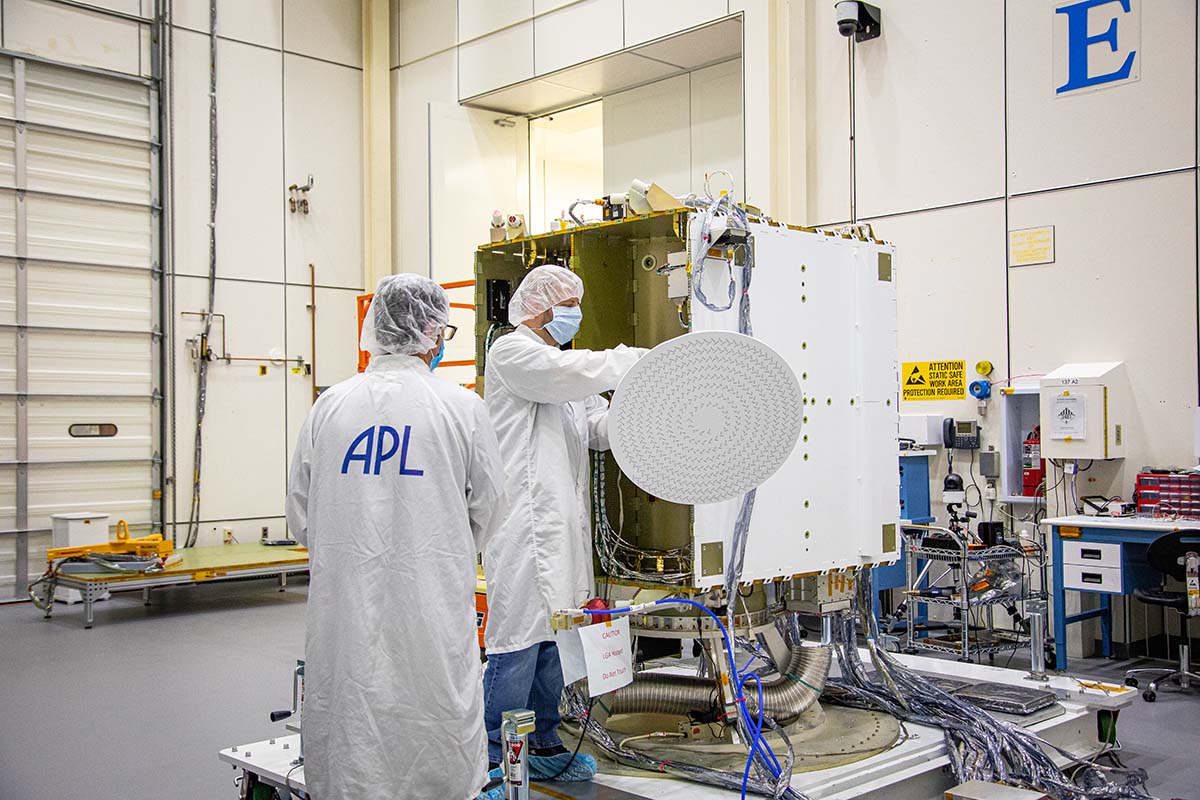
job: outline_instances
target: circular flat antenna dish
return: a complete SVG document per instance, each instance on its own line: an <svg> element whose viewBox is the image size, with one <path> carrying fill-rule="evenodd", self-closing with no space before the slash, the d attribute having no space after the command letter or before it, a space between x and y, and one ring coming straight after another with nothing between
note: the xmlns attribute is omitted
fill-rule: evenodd
<svg viewBox="0 0 1200 800"><path fill-rule="evenodd" d="M732 499L762 484L780 468L793 451L800 432L803 415L801 390L794 372L778 353L762 342L742 334L712 331L686 334L655 347L626 374L614 394L608 419L611 450L622 471L639 487L652 496L680 504L707 504Z"/></svg>

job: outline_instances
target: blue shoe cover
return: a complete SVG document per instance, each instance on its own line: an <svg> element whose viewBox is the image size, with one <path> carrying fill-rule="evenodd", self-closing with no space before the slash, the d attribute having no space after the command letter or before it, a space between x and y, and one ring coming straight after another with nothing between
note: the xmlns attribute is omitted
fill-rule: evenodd
<svg viewBox="0 0 1200 800"><path fill-rule="evenodd" d="M505 800L505 789L503 783L488 791L479 793L476 800ZM503 777L503 769L499 767L488 772L488 782L496 778Z"/></svg>
<svg viewBox="0 0 1200 800"><path fill-rule="evenodd" d="M530 779L537 781L547 781L553 779L562 782L579 782L592 780L597 771L597 762L591 755L580 753L576 754L572 762L572 753L563 753L551 756L530 755L529 760Z"/></svg>

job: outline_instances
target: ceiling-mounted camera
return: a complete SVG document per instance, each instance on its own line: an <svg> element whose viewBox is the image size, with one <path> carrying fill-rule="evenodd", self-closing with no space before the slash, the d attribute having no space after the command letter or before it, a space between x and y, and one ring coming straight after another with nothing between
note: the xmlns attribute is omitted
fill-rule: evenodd
<svg viewBox="0 0 1200 800"><path fill-rule="evenodd" d="M881 36L881 10L877 7L858 0L843 0L834 4L839 34L845 37L854 36L857 42L863 42Z"/></svg>

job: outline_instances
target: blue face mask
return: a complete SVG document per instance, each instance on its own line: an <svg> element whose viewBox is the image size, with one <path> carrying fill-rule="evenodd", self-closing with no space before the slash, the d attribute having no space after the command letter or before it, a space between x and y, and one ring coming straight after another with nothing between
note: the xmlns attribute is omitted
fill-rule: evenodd
<svg viewBox="0 0 1200 800"><path fill-rule="evenodd" d="M544 328L558 344L564 345L571 341L579 331L583 316L581 309L577 306L554 306L553 311L553 318Z"/></svg>
<svg viewBox="0 0 1200 800"><path fill-rule="evenodd" d="M436 355L433 358L430 363L430 370L432 371L437 368L444 355L445 347L445 342L443 340Z"/></svg>

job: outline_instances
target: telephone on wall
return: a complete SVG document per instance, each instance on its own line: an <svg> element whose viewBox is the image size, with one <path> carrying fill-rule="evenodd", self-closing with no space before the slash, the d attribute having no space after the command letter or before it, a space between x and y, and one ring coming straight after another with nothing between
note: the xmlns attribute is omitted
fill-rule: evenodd
<svg viewBox="0 0 1200 800"><path fill-rule="evenodd" d="M943 446L947 449L958 449L975 450L980 447L980 438L977 420L957 420L948 417L943 420Z"/></svg>

